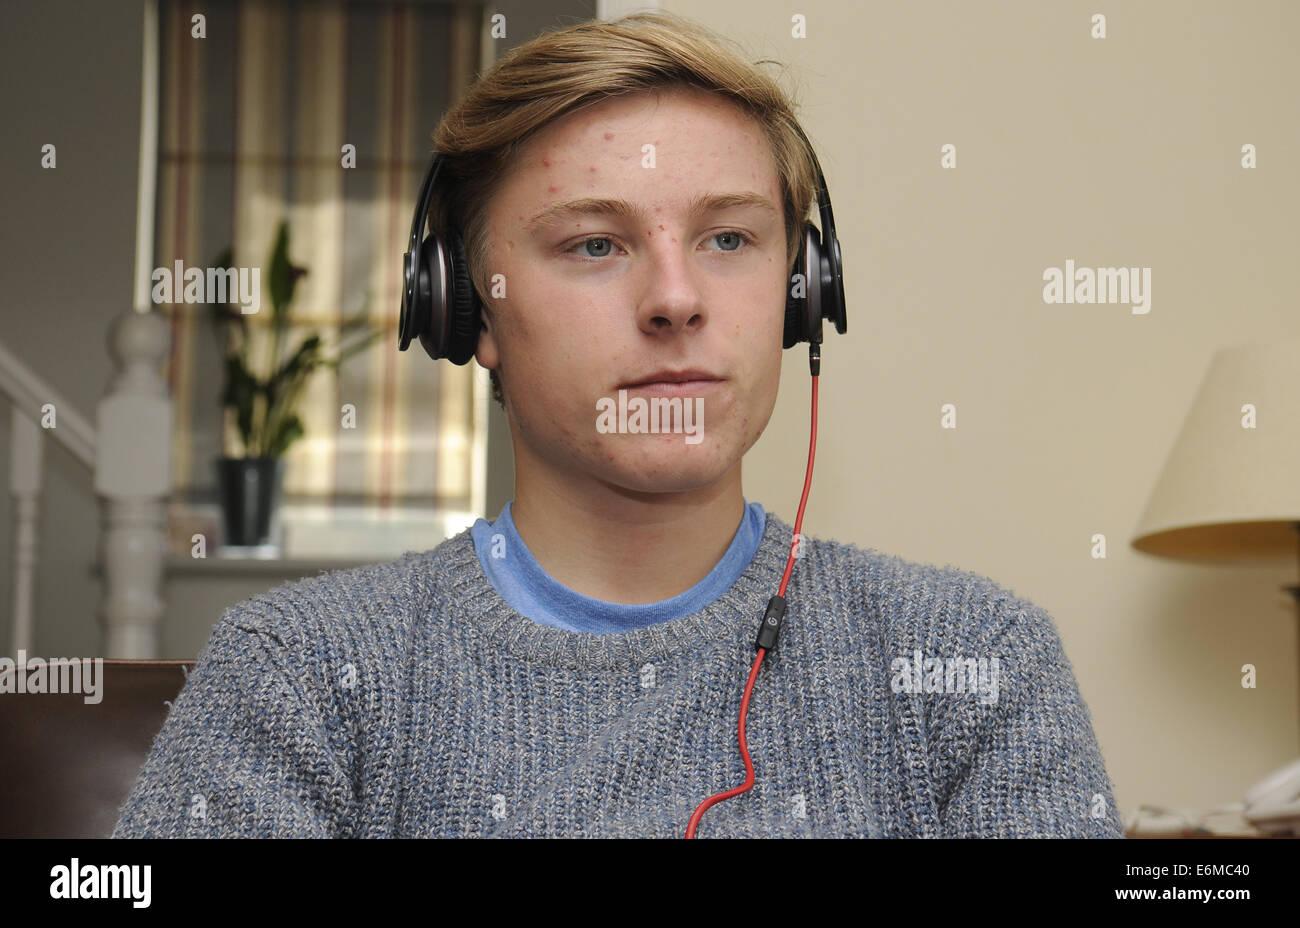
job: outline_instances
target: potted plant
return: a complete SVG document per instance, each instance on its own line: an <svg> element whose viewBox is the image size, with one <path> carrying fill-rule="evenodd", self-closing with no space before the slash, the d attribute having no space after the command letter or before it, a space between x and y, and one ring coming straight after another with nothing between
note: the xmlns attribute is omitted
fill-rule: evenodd
<svg viewBox="0 0 1300 928"><path fill-rule="evenodd" d="M283 495L284 454L305 432L295 408L307 380L320 368L338 369L343 361L369 346L383 331L366 324L366 307L339 325L340 347L335 358L325 357L320 333L311 332L284 358L290 307L298 280L309 271L290 262L288 221L281 221L270 257L267 284L273 312L269 328L271 369L263 378L249 368L249 350L254 334L247 315L233 302L207 304L224 355L224 384L221 396L223 455L215 460L227 546L257 546L271 542L271 526ZM241 444L238 455L226 455L225 422L232 415ZM226 269L232 267L232 249L228 248L211 265ZM343 341L359 333L361 337L345 347Z"/></svg>

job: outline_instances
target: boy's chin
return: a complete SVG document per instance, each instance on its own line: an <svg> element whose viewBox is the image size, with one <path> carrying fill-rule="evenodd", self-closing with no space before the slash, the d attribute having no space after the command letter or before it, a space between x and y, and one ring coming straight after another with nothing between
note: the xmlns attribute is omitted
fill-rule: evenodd
<svg viewBox="0 0 1300 928"><path fill-rule="evenodd" d="M648 441L636 441L611 450L608 469L616 482L629 489L644 492L677 492L699 489L710 485L727 473L736 461L724 451L706 441L696 445L683 446L681 436L676 436L669 445L660 436Z"/></svg>

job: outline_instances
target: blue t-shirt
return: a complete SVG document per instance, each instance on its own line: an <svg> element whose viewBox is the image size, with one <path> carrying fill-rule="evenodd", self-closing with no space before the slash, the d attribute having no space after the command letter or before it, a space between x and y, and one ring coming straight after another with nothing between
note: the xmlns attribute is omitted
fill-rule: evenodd
<svg viewBox="0 0 1300 928"><path fill-rule="evenodd" d="M764 532L766 517L762 504L746 502L745 514L730 546L708 575L693 587L669 599L647 604L621 604L599 600L577 593L551 578L541 567L518 534L511 515L511 502L507 503L494 523L478 518L470 532L485 575L504 600L520 614L539 623L571 631L602 633L619 632L665 622L693 614L711 604L734 585L756 554Z"/></svg>

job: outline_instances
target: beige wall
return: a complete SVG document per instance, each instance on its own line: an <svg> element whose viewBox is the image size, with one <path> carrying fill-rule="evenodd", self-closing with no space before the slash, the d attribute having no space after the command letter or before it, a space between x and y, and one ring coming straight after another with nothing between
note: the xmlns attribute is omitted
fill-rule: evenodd
<svg viewBox="0 0 1300 928"><path fill-rule="evenodd" d="M846 266L849 332L825 342L817 466L804 529L916 560L978 571L1047 608L1059 624L1126 816L1140 803L1207 809L1238 801L1244 789L1298 752L1296 608L1279 587L1297 581L1295 565L1252 569L1187 566L1134 553L1128 541L1213 351L1226 344L1277 339L1300 332L1292 272L1300 246L1297 172L1300 5L1289 2L944 2L880 3L668 0L664 5L791 66L803 121L827 174ZM746 495L793 519L806 460L808 398L806 351L790 350L774 419L746 460ZM1150 313L1134 316L1127 305L1043 303L1041 274L1069 258L1079 265L1152 267ZM1242 170L1239 151L1248 142L1258 147L1259 169ZM940 429L939 408L956 404L958 429ZM1107 13L1107 39L1090 38L1091 15ZM940 145L957 146L957 169L940 168ZM1258 667L1258 689L1240 687L1242 664ZM793 13L807 16L807 39L790 37ZM1092 534L1105 533L1109 557L1091 557Z"/></svg>

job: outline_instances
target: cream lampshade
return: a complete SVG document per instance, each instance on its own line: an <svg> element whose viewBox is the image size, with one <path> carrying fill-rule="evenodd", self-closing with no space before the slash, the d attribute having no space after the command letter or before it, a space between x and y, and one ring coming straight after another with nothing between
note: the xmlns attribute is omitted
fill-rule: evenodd
<svg viewBox="0 0 1300 928"><path fill-rule="evenodd" d="M1267 344L1227 347L1216 352L1130 542L1137 551L1159 556L1206 563L1269 563L1300 557L1300 538L1296 527L1300 520L1300 337Z"/></svg>

